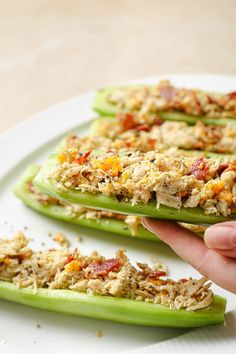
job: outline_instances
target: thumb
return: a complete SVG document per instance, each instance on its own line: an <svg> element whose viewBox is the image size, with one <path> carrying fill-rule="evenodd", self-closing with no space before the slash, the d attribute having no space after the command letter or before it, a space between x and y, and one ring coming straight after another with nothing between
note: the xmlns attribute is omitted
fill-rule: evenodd
<svg viewBox="0 0 236 354"><path fill-rule="evenodd" d="M206 231L204 236L204 240L207 247L210 248L217 250L221 253L223 252L226 255L236 257L236 222L226 222L222 223L210 226Z"/></svg>

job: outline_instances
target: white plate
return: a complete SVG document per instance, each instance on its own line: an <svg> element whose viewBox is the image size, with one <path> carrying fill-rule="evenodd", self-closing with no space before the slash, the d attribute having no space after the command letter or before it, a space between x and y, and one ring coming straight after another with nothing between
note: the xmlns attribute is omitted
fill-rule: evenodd
<svg viewBox="0 0 236 354"><path fill-rule="evenodd" d="M23 170L28 164L44 160L62 136L74 128L82 134L86 134L91 118L96 115L89 109L95 92L90 92L55 106L34 116L20 124L0 137L0 206L1 210L0 229L0 236L11 236L15 231L24 229L27 225L26 235L33 238L32 247L41 247L42 241L48 246L55 245L48 236L49 232L63 231L70 239L73 247L77 242L76 235L83 236L84 242L79 244L80 249L85 253L96 249L108 256L112 256L114 251L120 247L125 247L132 260L149 261L150 256L155 256L166 263L171 271L170 275L175 278L190 276L200 277L198 273L179 258L166 246L162 244L129 239L83 228L50 219L42 216L25 207L19 200L12 195L12 187ZM236 297L214 285L214 290L228 298L226 325L189 331L185 330L152 328L139 327L64 315L31 308L5 301L0 301L0 354L24 354L29 353L33 354L62 353L119 353L123 352L136 353L160 353L164 351L170 353L196 352L206 353L212 350L218 353L225 351L231 352L236 344ZM232 77L205 75L167 75L138 81L139 82L154 83L163 78L169 78L177 85L191 87L200 87L208 90L231 91L236 90L236 78ZM95 333L97 329L103 331L103 337L97 338Z"/></svg>

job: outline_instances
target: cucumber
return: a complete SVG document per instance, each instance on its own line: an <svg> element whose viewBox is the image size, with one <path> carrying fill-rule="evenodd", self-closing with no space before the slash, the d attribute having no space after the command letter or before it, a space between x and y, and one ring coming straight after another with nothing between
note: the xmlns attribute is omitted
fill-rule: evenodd
<svg viewBox="0 0 236 354"><path fill-rule="evenodd" d="M206 125L215 125L224 126L230 123L236 123L235 119L224 117L226 118L218 118L202 116L194 116L179 112L161 112L161 111L157 113L159 117L165 120L176 121L181 121L185 122L190 125L196 124L198 120L202 120ZM103 116L114 116L121 111L116 105L108 102L106 97L113 92L119 88L117 87L110 87L112 88L99 89L96 93L93 104L93 110ZM125 89L132 89L136 86L129 86ZM142 86L144 85L139 85Z"/></svg>
<svg viewBox="0 0 236 354"><path fill-rule="evenodd" d="M147 230L141 225L139 226L137 231L137 235L132 236L131 232L128 226L124 221L113 218L107 218L103 217L99 219L88 219L81 217L83 213L77 214L74 216L70 215L64 206L60 205L48 204L44 204L40 203L34 193L30 192L30 191L27 187L28 182L32 182L34 178L40 170L40 166L36 165L30 165L24 172L15 186L13 190L15 195L25 203L28 206L32 209L40 213L52 218L68 222L90 228L113 233L129 237L153 241L161 241L158 237L154 236L154 234Z"/></svg>
<svg viewBox="0 0 236 354"><path fill-rule="evenodd" d="M226 299L215 295L213 304L206 308L190 312L182 309L178 310L168 308L167 306L150 303L122 298L118 298L107 296L90 295L70 290L53 290L42 288L37 290L28 288L19 288L13 284L5 281L0 281L0 298L10 301L33 307L62 313L118 322L136 325L181 328L201 327L211 325L215 325L224 323L224 316L226 304Z"/></svg>
<svg viewBox="0 0 236 354"><path fill-rule="evenodd" d="M65 191L58 189L57 184L52 178L49 178L50 173L57 163L57 159L54 153L48 160L41 169L34 180L35 185L42 191L64 201L71 203L93 208L112 211L123 214L128 214L140 216L146 216L159 219L170 220L187 223L208 225L225 221L234 220L236 219L236 213L226 217L219 215L208 215L204 213L203 209L199 208L183 208L177 209L161 205L157 210L155 201L150 201L146 204L140 204L132 205L131 202L119 201L114 196L106 196L99 193L82 192L77 190L69 189Z"/></svg>

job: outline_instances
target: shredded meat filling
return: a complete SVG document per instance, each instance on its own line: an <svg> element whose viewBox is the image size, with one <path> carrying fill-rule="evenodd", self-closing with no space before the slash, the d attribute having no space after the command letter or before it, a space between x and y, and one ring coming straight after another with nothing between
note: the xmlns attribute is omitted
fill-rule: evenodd
<svg viewBox="0 0 236 354"><path fill-rule="evenodd" d="M147 86L124 88L118 88L106 96L107 101L112 104L117 106L118 110L124 110L138 112L140 123L147 123L147 120L152 121L157 118L159 112L182 112L189 115L198 116L202 116L219 118L223 117L236 118L236 101L235 92L229 93L227 94L206 92L201 90L195 89L178 88L173 86L170 81L164 80L159 82L157 86Z"/></svg>
<svg viewBox="0 0 236 354"><path fill-rule="evenodd" d="M177 281L167 278L167 273L154 268L150 268L147 264L138 262L136 267L131 264L123 250L118 250L114 258L107 259L95 251L88 256L83 256L77 248L72 252L66 248L62 248L58 250L53 249L34 252L28 246L29 240L21 233L19 233L11 239L0 239L0 279L11 282L18 286L23 288L27 287L35 289L39 288L60 289L66 289L105 296L121 297L138 301L150 302L167 306L174 309L185 309L188 311L192 311L210 306L213 301L213 293L209 288L211 284L205 277L197 280L191 278L187 279L181 279Z"/></svg>
<svg viewBox="0 0 236 354"><path fill-rule="evenodd" d="M154 121L152 125L138 123L138 119L136 115L124 114L119 113L115 122L110 119L104 120L100 127L96 130L96 138L99 144L103 136L105 144L110 148L121 149L138 150L144 152L157 149L161 150L173 147L188 150L202 150L223 153L236 153L236 126L232 124L221 126L205 125L202 121L198 121L194 126L190 126L184 122L164 121L166 122ZM132 121L132 124L127 124L128 119Z"/></svg>
<svg viewBox="0 0 236 354"><path fill-rule="evenodd" d="M157 206L164 205L175 208L187 207L192 208L199 206L208 214L222 215L226 216L235 213L236 197L236 190L235 183L236 173L235 162L231 162L221 173L220 169L221 163L219 159L209 159L166 156L155 151L151 151L147 153L134 152L130 152L119 155L117 151L110 152L97 155L91 154L86 162L82 165L75 162L64 161L58 160L58 164L50 172L49 177L57 183L58 188L64 190L69 188L82 191L88 191L92 193L100 193L110 196L115 196L121 200L131 201L133 205L140 202L145 204L152 199L156 198ZM69 150L65 154L69 155Z"/></svg>

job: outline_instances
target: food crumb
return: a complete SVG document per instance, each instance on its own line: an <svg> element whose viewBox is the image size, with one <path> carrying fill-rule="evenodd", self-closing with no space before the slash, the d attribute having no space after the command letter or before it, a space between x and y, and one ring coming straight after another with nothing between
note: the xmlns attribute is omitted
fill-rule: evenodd
<svg viewBox="0 0 236 354"><path fill-rule="evenodd" d="M77 239L79 243L83 243L84 240L83 237L79 236L78 235Z"/></svg>
<svg viewBox="0 0 236 354"><path fill-rule="evenodd" d="M40 245L45 246L45 243L43 242L40 243L42 244Z"/></svg>
<svg viewBox="0 0 236 354"><path fill-rule="evenodd" d="M59 232L57 233L53 236L53 240L59 244L60 246L65 247L69 247L70 245L70 243L66 236L62 233Z"/></svg>
<svg viewBox="0 0 236 354"><path fill-rule="evenodd" d="M41 325L39 324L36 325L37 328L41 328Z"/></svg>
<svg viewBox="0 0 236 354"><path fill-rule="evenodd" d="M103 332L100 330L96 330L96 337L102 337L103 336Z"/></svg>
<svg viewBox="0 0 236 354"><path fill-rule="evenodd" d="M28 230L28 226L24 226L24 230Z"/></svg>
<svg viewBox="0 0 236 354"><path fill-rule="evenodd" d="M153 267L155 270L162 271L166 272L168 275L168 270L166 265L158 259L156 257L152 256L150 256L150 260L153 264Z"/></svg>

